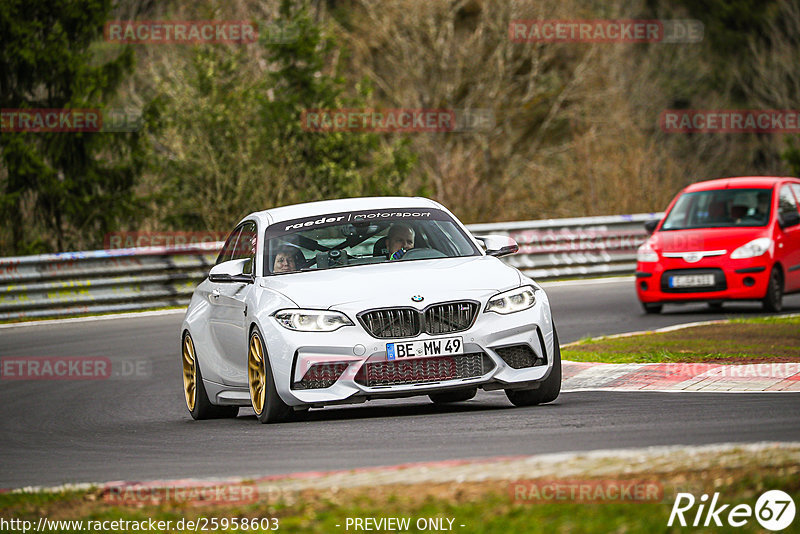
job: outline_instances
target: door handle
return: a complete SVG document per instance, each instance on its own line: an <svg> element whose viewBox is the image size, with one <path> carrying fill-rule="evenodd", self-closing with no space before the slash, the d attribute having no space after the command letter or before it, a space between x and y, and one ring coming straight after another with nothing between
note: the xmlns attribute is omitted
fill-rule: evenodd
<svg viewBox="0 0 800 534"><path fill-rule="evenodd" d="M220 295L220 291L218 289L214 289L211 293L211 296L215 301L219 299Z"/></svg>

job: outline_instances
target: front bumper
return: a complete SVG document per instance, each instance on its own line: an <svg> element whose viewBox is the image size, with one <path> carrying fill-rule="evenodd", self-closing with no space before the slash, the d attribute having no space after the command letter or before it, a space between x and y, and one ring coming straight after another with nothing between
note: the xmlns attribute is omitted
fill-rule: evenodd
<svg viewBox="0 0 800 534"><path fill-rule="evenodd" d="M725 257L709 257L695 263L689 263L680 258L662 258L659 262L645 263L637 262L636 277L636 289L639 300L645 303L673 303L703 301L744 300L761 300L766 293L771 269L770 260L767 255L754 258L734 260ZM715 286L711 288L688 288L672 289L668 287L668 277L676 274L715 274Z"/></svg>
<svg viewBox="0 0 800 534"><path fill-rule="evenodd" d="M320 405L359 402L373 398L402 397L427 394L445 390L472 387L488 389L534 387L548 376L552 368L554 351L552 320L548 301L543 291L538 290L536 303L531 309L507 315L479 312L473 326L466 331L435 336L423 334L411 339L375 339L358 324L328 333L307 333L290 331L278 325L269 317L261 332L269 332L267 340L278 393L287 405ZM464 356L412 358L391 362L387 359L386 343L396 341L421 341L461 336L464 344ZM324 366L325 372L316 375L326 387L307 387L303 379L313 366ZM515 353L507 347L528 346L535 364L520 368L519 352ZM374 381L366 380L367 365L377 364L381 371L381 384L371 385ZM460 371L444 373L445 378L438 378L434 370L444 368ZM448 358L464 358L448 362ZM319 386L319 380L311 385Z"/></svg>

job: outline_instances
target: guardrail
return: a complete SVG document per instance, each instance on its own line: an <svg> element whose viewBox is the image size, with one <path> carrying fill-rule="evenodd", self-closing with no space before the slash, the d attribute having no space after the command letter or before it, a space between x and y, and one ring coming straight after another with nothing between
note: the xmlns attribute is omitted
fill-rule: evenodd
<svg viewBox="0 0 800 534"><path fill-rule="evenodd" d="M61 317L91 313L103 313L186 305L196 285L205 278L222 243L216 242L179 247L154 247L62 253L8 258L0 258L0 320L46 317ZM467 226L475 234L502 234L513 238L520 244L520 253L502 259L536 279L546 279L632 273L635 267L636 248L645 240L644 221L662 217L661 213L644 214L481 224Z"/></svg>
<svg viewBox="0 0 800 534"><path fill-rule="evenodd" d="M647 235L643 225L647 220L663 218L664 213L642 213L642 214L556 219L469 225L469 230L475 234L496 234L507 235L516 240L520 247L519 253L502 259L535 279L546 279L572 277L587 277L610 274L633 274L636 262L636 250L644 241Z"/></svg>

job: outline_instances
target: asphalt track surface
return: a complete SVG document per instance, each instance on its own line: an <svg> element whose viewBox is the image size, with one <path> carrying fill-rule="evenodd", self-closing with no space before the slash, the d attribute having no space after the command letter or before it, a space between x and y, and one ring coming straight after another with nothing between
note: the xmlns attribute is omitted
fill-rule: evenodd
<svg viewBox="0 0 800 534"><path fill-rule="evenodd" d="M147 377L90 381L0 381L0 488L82 482L248 476L386 465L409 462L664 445L800 440L800 394L747 394L584 392L563 393L555 403L539 407L513 408L502 392L480 393L473 401L450 407L435 407L424 397L315 410L304 421L278 425L259 425L250 409L242 409L237 420L192 421L183 404L178 335L182 314L29 326L0 329L0 356L105 356L113 359L132 358L148 362ZM611 279L545 286L550 297L562 344L587 336L649 329L682 323L729 317L762 315L756 304L730 305L716 313L701 305L667 307L662 315L643 315L636 300L631 280ZM800 294L785 298L785 312L800 312Z"/></svg>

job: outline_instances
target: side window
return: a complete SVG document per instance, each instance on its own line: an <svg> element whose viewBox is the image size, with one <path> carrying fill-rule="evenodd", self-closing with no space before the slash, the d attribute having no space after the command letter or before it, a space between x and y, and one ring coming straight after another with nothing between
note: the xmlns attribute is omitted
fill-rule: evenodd
<svg viewBox="0 0 800 534"><path fill-rule="evenodd" d="M690 212L690 207L693 203L693 197L690 195L683 195L675 204L669 214L669 222L672 223L668 225L664 224L666 230L675 225L680 227L689 225L687 218Z"/></svg>
<svg viewBox="0 0 800 534"><path fill-rule="evenodd" d="M795 195L796 199L800 202L800 184L791 184L791 187Z"/></svg>
<svg viewBox="0 0 800 534"><path fill-rule="evenodd" d="M779 214L783 214L793 212L797 213L797 206L796 201L792 192L789 184L782 186L780 191L779 202Z"/></svg>
<svg viewBox="0 0 800 534"><path fill-rule="evenodd" d="M237 227L230 235L227 239L217 259L216 264L219 264L226 261L233 259L233 255L239 235L241 232L241 227Z"/></svg>
<svg viewBox="0 0 800 534"><path fill-rule="evenodd" d="M232 259L249 259L254 260L256 249L257 238L256 229L256 224L253 222L247 222L241 226L241 232L238 237L237 242L234 248ZM245 268L244 274L253 274L253 260Z"/></svg>

